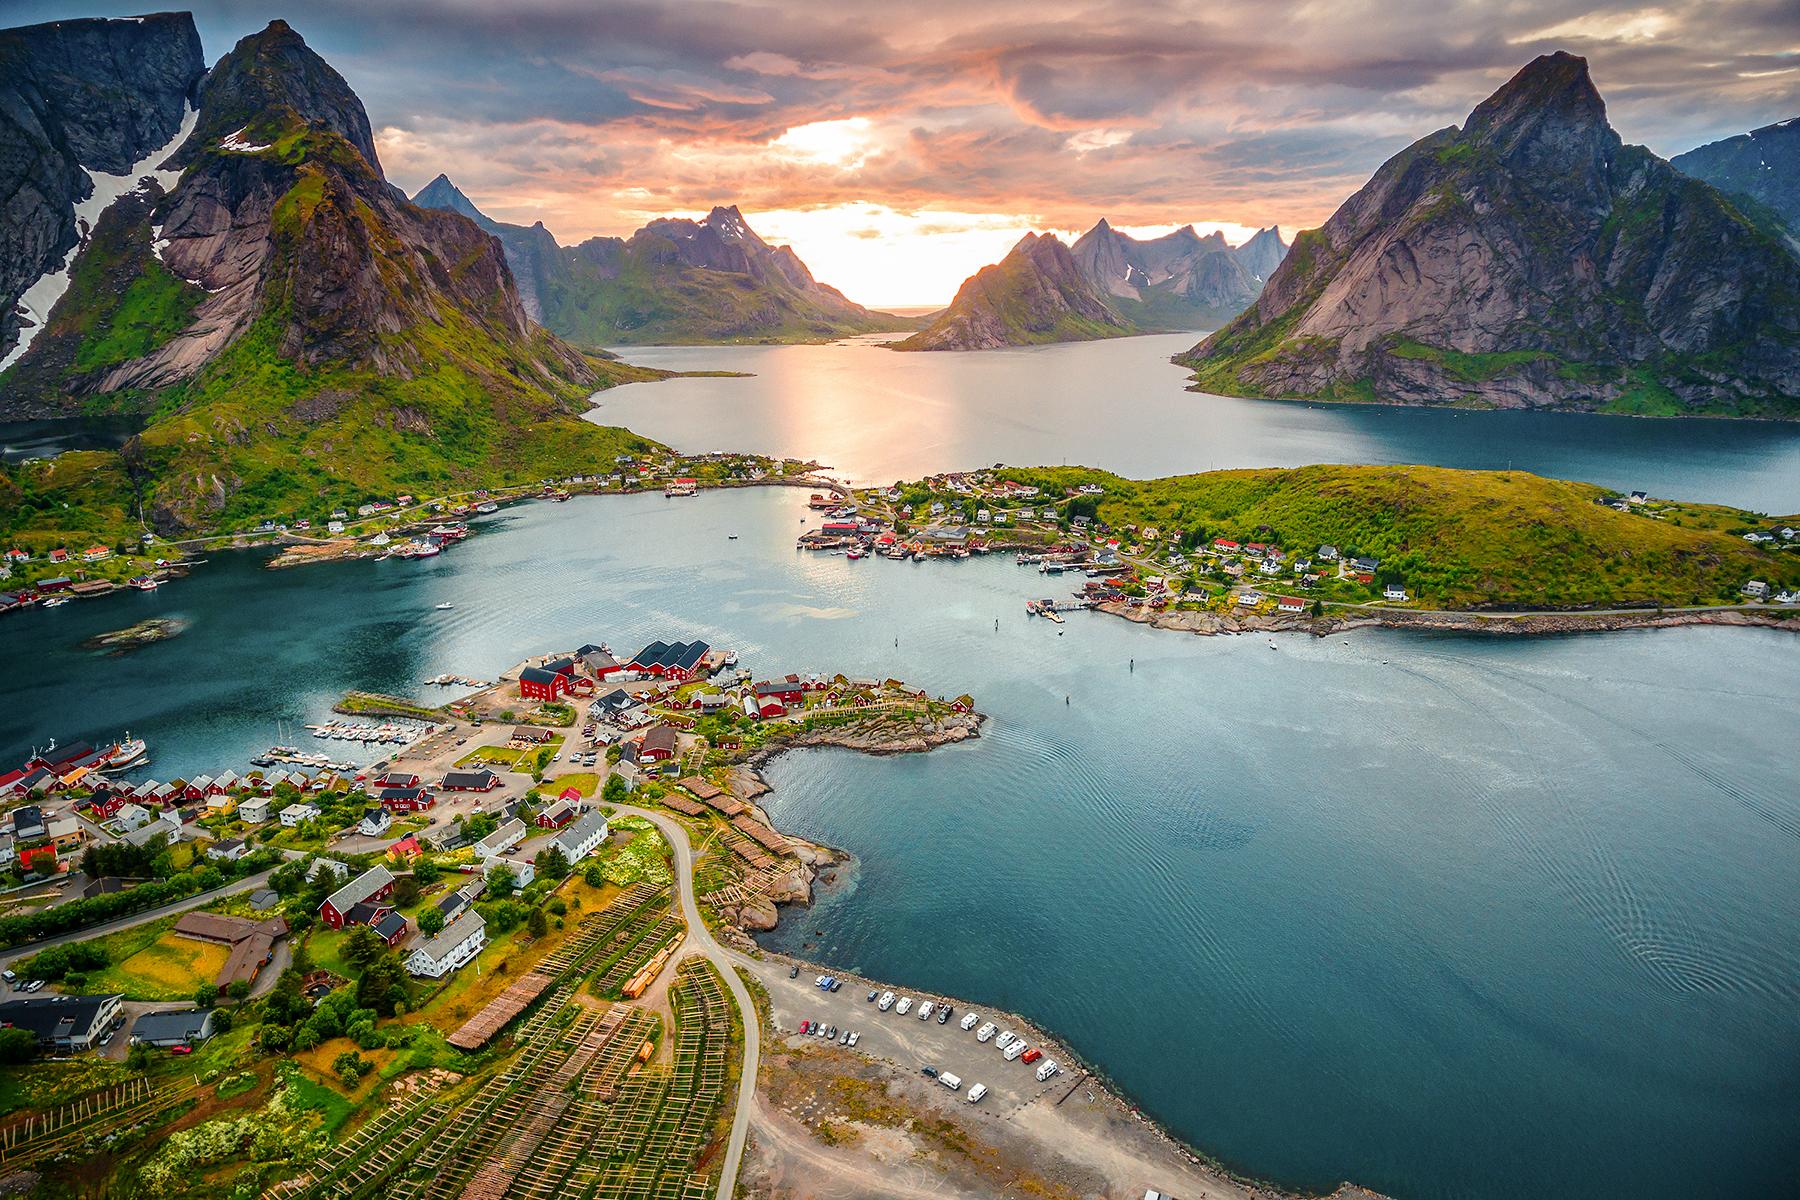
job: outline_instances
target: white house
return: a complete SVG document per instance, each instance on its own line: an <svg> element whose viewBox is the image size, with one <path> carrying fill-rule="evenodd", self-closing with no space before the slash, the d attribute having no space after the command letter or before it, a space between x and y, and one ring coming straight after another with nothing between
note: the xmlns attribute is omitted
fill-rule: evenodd
<svg viewBox="0 0 1800 1200"><path fill-rule="evenodd" d="M535 865L531 859L522 855L495 855L485 859L482 865L483 881L490 878L494 871L502 867L509 869L513 876L515 886L522 888L531 883L535 877Z"/></svg>
<svg viewBox="0 0 1800 1200"><path fill-rule="evenodd" d="M119 823L121 830L126 832L137 829L149 823L152 819L151 814L142 806L132 803L128 803L121 807L115 815L114 819Z"/></svg>
<svg viewBox="0 0 1800 1200"><path fill-rule="evenodd" d="M478 913L471 912L453 921L434 937L415 946L407 958L408 972L416 976L435 979L442 978L472 961L487 943L484 918Z"/></svg>
<svg viewBox="0 0 1800 1200"><path fill-rule="evenodd" d="M523 822L515 818L503 822L498 828L478 842L474 848L477 856L483 859L494 859L525 840L527 829Z"/></svg>
<svg viewBox="0 0 1800 1200"><path fill-rule="evenodd" d="M245 842L240 839L228 839L213 843L206 848L205 854L208 859L223 861L235 861L243 857L247 852L248 848Z"/></svg>
<svg viewBox="0 0 1800 1200"><path fill-rule="evenodd" d="M318 817L321 811L318 807L308 803L297 802L287 806L280 811L279 818L282 825L289 828L296 827L304 822Z"/></svg>
<svg viewBox="0 0 1800 1200"><path fill-rule="evenodd" d="M580 817L556 835L550 845L561 850L566 861L572 865L593 852L607 839L609 827L606 815L598 812L590 812Z"/></svg>
<svg viewBox="0 0 1800 1200"><path fill-rule="evenodd" d="M391 814L383 807L376 807L366 810L358 826L359 832L367 836L380 836L393 824Z"/></svg>
<svg viewBox="0 0 1800 1200"><path fill-rule="evenodd" d="M259 823L268 821L272 804L269 798L260 796L245 798L238 807L238 816L243 820L250 823Z"/></svg>
<svg viewBox="0 0 1800 1200"><path fill-rule="evenodd" d="M1383 594L1384 600L1402 602L1408 599L1407 592L1403 586L1393 583L1384 585Z"/></svg>

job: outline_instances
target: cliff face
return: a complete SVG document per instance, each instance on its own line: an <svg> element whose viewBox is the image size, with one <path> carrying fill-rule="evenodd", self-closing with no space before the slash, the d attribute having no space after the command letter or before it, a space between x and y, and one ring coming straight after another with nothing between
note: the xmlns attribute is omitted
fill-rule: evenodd
<svg viewBox="0 0 1800 1200"><path fill-rule="evenodd" d="M1736 198L1748 198L1748 207L1763 206L1784 224L1787 232L1800 246L1800 116L1691 150L1670 160L1672 166L1691 177L1709 183Z"/></svg>
<svg viewBox="0 0 1800 1200"><path fill-rule="evenodd" d="M962 285L951 305L921 332L895 345L900 350L982 350L1011 346L1121 336L1136 331L1109 304L1083 274L1071 250L1053 235L1027 234L1000 263L984 267Z"/></svg>
<svg viewBox="0 0 1800 1200"><path fill-rule="evenodd" d="M18 310L28 290L61 270L85 233L75 207L96 195L91 172L117 176L128 173L177 135L205 66L199 36L190 14L181 13L115 20L73 20L0 31L0 362L19 348L21 331L40 328L58 291L52 286L33 298L32 314Z"/></svg>
<svg viewBox="0 0 1800 1200"><path fill-rule="evenodd" d="M1800 260L1713 188L1685 177L1646 150L1620 143L1582 59L1559 53L1535 60L1473 112L1465 126L1433 133L1391 160L1319 230L1301 235L1252 308L1185 356L1201 388L1238 394L1418 403L1601 409L1674 415L1697 412L1800 416Z"/></svg>
<svg viewBox="0 0 1800 1200"><path fill-rule="evenodd" d="M529 321L498 242L462 215L414 206L383 179L363 107L342 77L280 21L242 41L203 78L192 130L172 156L181 165L109 205L73 266L69 290L28 352L0 380L0 398L10 412L57 416L76 405L158 414L124 452L128 467L146 486L146 516L168 531L203 527L256 504L280 511L307 498L351 497L417 479L419 487L580 458L563 452L603 433L578 419L588 393L626 371L576 352Z"/></svg>
<svg viewBox="0 0 1800 1200"><path fill-rule="evenodd" d="M770 341L815 340L910 327L904 320L868 310L817 280L790 246L773 247L756 234L736 207L716 207L701 221L676 218L654 220L628 238L597 237L573 247L561 247L541 224L527 227L494 221L485 216L443 175L413 197L416 204L464 213L501 241L531 318L560 336L591 345L649 342Z"/></svg>

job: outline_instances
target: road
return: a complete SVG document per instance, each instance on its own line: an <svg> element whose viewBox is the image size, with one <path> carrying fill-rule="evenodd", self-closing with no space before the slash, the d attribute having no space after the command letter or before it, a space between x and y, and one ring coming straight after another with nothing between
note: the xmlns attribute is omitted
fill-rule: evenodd
<svg viewBox="0 0 1800 1200"><path fill-rule="evenodd" d="M693 893L693 851L685 827L663 813L621 804L614 806L616 815L638 816L648 820L660 830L675 852L676 880L690 945L695 946L717 967L743 1015L744 1048L739 1091L716 1200L732 1200L756 1098L756 1087L760 1061L760 1024L756 1006L738 974L736 956L717 942L701 918Z"/></svg>
<svg viewBox="0 0 1800 1200"><path fill-rule="evenodd" d="M0 970L7 969L16 961L50 947L102 936L197 907L218 898L256 889L266 885L275 868L270 868L229 884L121 918L33 942L12 947L0 953ZM302 857L295 852L283 851L289 858Z"/></svg>

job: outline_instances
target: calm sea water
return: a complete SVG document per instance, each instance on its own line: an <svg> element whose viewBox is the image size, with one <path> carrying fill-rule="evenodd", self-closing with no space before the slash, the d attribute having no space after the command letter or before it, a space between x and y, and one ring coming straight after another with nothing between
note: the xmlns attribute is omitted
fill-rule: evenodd
<svg viewBox="0 0 1800 1200"><path fill-rule="evenodd" d="M804 514L800 492L765 491L579 500L488 517L479 536L435 560L264 571L251 555L223 556L177 587L10 617L0 624L0 746L131 729L151 739L157 776L236 765L351 687L427 695L419 680L443 671L491 675L530 653L600 638L626 650L655 637L700 637L736 648L751 668L901 676L942 694L971 690L994 721L983 740L928 755L880 760L827 751L789 755L772 766L777 821L860 855L854 883L808 912L791 911L775 939L832 963L1028 1014L1057 1031L1181 1134L1246 1171L1320 1189L1346 1178L1414 1198L1773 1196L1790 1192L1800 1126L1800 824L1792 717L1800 697L1800 640L1767 632L1698 630L1518 642L1366 633L1344 638L1193 638L1086 615L1058 629L1022 614L1042 578L1001 559L922 565L812 557L791 549ZM82 637L164 613L191 622L183 637L118 658L75 650Z"/></svg>
<svg viewBox="0 0 1800 1200"><path fill-rule="evenodd" d="M851 481L878 483L1000 462L1015 465L1084 464L1142 478L1219 468L1341 463L1421 463L1470 468L1513 468L1670 497L1728 503L1774 514L1800 512L1800 423L1639 419L1588 415L1443 410L1242 400L1187 392L1187 374L1167 360L1196 341L1192 333L977 353L899 353L862 340L830 346L632 348L631 361L677 370L753 371L755 378L697 378L629 386L600 394L594 417L689 450L739 449L817 459Z"/></svg>

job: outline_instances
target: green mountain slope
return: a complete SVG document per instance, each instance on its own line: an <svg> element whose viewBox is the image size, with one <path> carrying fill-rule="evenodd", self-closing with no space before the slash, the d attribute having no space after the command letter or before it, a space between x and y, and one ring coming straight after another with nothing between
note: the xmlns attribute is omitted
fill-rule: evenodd
<svg viewBox="0 0 1800 1200"><path fill-rule="evenodd" d="M1301 235L1252 308L1184 356L1200 389L1241 395L1496 407L1535 407L1674 415L1714 413L1800 418L1800 259L1717 190L1684 176L1643 148L1621 144L1582 60L1562 53L1536 59L1474 111L1464 127L1431 134L1392 159L1321 228Z"/></svg>
<svg viewBox="0 0 1800 1200"><path fill-rule="evenodd" d="M580 419L594 389L660 375L575 350L527 319L498 243L462 216L412 206L383 179L362 105L341 78L280 21L226 54L201 85L196 129L176 153L180 179L167 193L150 181L109 209L76 259L69 291L23 359L0 380L0 400L13 409L136 413L146 424L118 456L146 520L165 533L238 528L262 518L351 504L403 490L423 494L590 470L651 443Z"/></svg>

